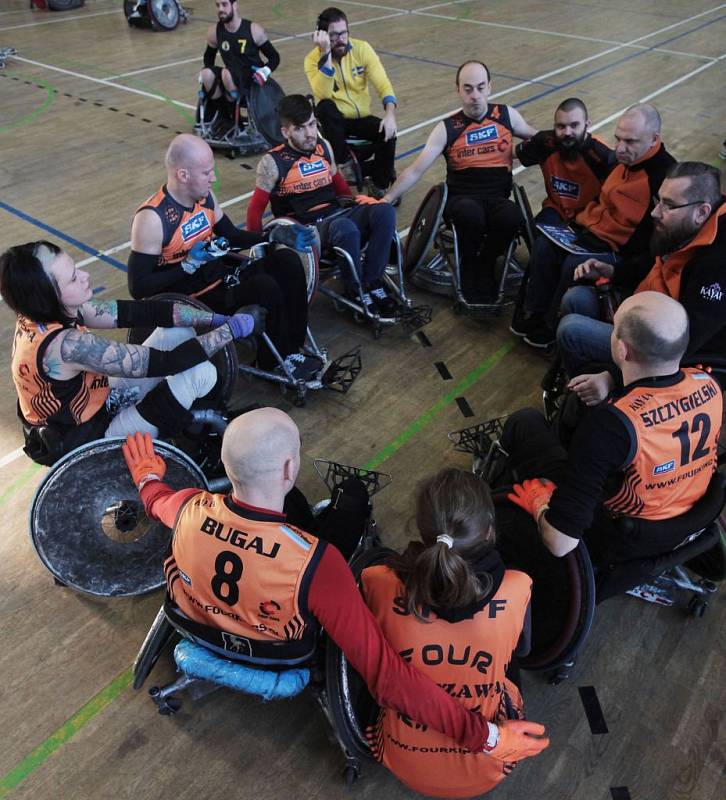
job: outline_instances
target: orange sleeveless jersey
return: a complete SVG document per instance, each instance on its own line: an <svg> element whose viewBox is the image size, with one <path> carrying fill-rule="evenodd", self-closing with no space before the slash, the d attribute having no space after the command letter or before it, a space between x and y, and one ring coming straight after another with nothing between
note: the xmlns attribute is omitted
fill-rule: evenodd
<svg viewBox="0 0 726 800"><path fill-rule="evenodd" d="M11 361L11 370L18 397L21 414L27 423L38 426L53 422L65 425L79 425L88 421L103 407L110 391L107 376L85 371L67 380L56 380L45 376L42 364L45 351L49 343L65 327L59 323L42 324L33 322L18 314L16 324ZM77 330L86 331L86 327L78 326Z"/></svg>
<svg viewBox="0 0 726 800"><path fill-rule="evenodd" d="M710 375L698 369L686 368L681 370L683 378L671 386L637 386L623 397L611 400L611 409L623 419L631 434L631 453L624 467L624 479L620 490L603 504L614 514L653 520L669 519L685 513L704 495L716 466L717 448L721 424L723 400L720 388Z"/></svg>
<svg viewBox="0 0 726 800"><path fill-rule="evenodd" d="M189 499L180 509L174 528L170 555L164 566L169 598L189 619L222 632L221 638L224 648L240 653L239 640L266 642L296 642L316 636L317 627L314 618L308 611L307 594L309 584L323 549L317 538L282 521L269 521L269 517L254 519L235 512L235 505L231 498L202 491Z"/></svg>
<svg viewBox="0 0 726 800"><path fill-rule="evenodd" d="M522 703L517 687L505 678L505 672L521 635L531 590L531 579L524 573L507 569L501 585L492 600L471 619L450 623L431 614L428 622L422 623L406 612L403 584L388 566L366 568L362 574L362 587L366 602L381 626L387 640L403 658L429 677L469 709L476 710L490 722L506 718L504 688L515 706L521 713ZM472 753L442 734L418 724L395 711L383 709L376 728L368 734L374 754L407 786L426 795L449 797L468 797L488 791L505 777L504 763L483 753Z"/></svg>
<svg viewBox="0 0 726 800"><path fill-rule="evenodd" d="M158 263L160 265L179 262L183 260L194 244L212 239L215 217L212 195L210 194L201 202L196 202L192 209L187 209L172 198L164 185L137 209L137 213L143 209L149 208L155 211L161 220L163 229L162 248Z"/></svg>
<svg viewBox="0 0 726 800"><path fill-rule="evenodd" d="M323 211L329 206L337 207L337 198L333 184L333 177L331 167L331 156L324 141L319 141L310 156L297 151L287 144L283 144L268 151L278 168L278 180L270 196L271 207L274 217L291 216L302 222L312 221L315 217L315 212Z"/></svg>

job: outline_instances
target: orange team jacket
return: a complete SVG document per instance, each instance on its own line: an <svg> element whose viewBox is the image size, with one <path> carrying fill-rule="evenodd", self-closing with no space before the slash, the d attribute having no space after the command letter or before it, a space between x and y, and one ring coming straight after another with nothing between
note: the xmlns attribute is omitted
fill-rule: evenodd
<svg viewBox="0 0 726 800"><path fill-rule="evenodd" d="M427 622L421 622L407 612L402 582L388 566L375 566L362 571L362 588L366 602L381 626L388 641L403 658L437 683L469 709L477 711L488 721L506 719L505 692L520 716L524 711L518 688L504 676L521 634L531 591L531 578L522 572L507 570L500 586L491 600L471 618L452 623L439 618L431 611ZM468 797L486 792L504 779L508 770L503 762L484 753L471 752L444 735L415 723L404 715L384 709L369 737L374 755L411 789L427 795L445 797Z"/></svg>
<svg viewBox="0 0 726 800"><path fill-rule="evenodd" d="M483 119L477 122L466 116L463 111L459 111L443 120L447 138L443 153L447 166L447 185L451 195L465 195L480 198L507 198L511 192L513 151L512 128L508 106L490 103Z"/></svg>
<svg viewBox="0 0 726 800"><path fill-rule="evenodd" d="M269 154L275 162L279 175L277 182L270 195L271 209L275 217L291 216L302 223L307 224L327 215L338 208L338 201L333 183L332 160L327 144L320 139L311 155L305 155L284 144L270 150Z"/></svg>
<svg viewBox="0 0 726 800"><path fill-rule="evenodd" d="M20 411L24 420L31 425L41 426L50 423L56 423L67 426L78 426L90 420L104 406L110 390L107 376L85 371L67 380L57 380L47 376L42 363L48 345L66 326L60 323L35 323L18 314L16 324L11 361L11 370L18 397ZM77 330L86 331L86 327L78 326Z"/></svg>
<svg viewBox="0 0 726 800"><path fill-rule="evenodd" d="M547 194L542 206L556 209L565 221L570 221L592 200L599 194L602 184L615 165L614 153L601 139L587 134L585 140L572 159L563 157L557 146L557 140L553 130L539 132L532 138L518 144L516 148L517 157L524 166L540 165Z"/></svg>
<svg viewBox="0 0 726 800"><path fill-rule="evenodd" d="M656 256L654 265L649 273L637 287L636 292L653 291L664 293L677 300L680 298L680 289L682 273L685 267L701 248L709 246L715 241L721 219L726 216L726 203L724 203L709 218L699 231L695 237L679 250L664 257Z"/></svg>
<svg viewBox="0 0 726 800"><path fill-rule="evenodd" d="M637 386L620 398L611 398L609 408L623 420L631 436L631 451L624 466L624 480L618 492L604 503L611 513L651 520L669 519L685 513L704 495L717 464L717 446L721 425L723 401L720 387L708 373L694 368L683 368L678 380L671 385L654 387Z"/></svg>
<svg viewBox="0 0 726 800"><path fill-rule="evenodd" d="M658 139L640 160L628 166L618 163L603 183L599 196L588 204L575 218L576 223L607 244L613 251L624 254L646 251L652 230L651 212L653 207L652 197L657 193L668 169L675 161Z"/></svg>
<svg viewBox="0 0 726 800"><path fill-rule="evenodd" d="M173 532L170 555L164 565L168 594L167 610L182 627L223 651L230 657L255 663L278 662L296 663L310 657L314 650L317 626L308 609L307 596L310 581L321 554L317 538L293 526L246 509L244 518L235 512L232 498L202 491L189 498L179 510Z"/></svg>

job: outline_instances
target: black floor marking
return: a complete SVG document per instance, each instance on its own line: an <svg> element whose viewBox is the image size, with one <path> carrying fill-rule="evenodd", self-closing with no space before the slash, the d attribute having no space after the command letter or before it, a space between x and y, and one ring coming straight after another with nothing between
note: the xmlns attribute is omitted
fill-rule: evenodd
<svg viewBox="0 0 726 800"><path fill-rule="evenodd" d="M589 686L578 687L579 694L593 735L600 735L608 733L608 728L594 687Z"/></svg>
<svg viewBox="0 0 726 800"><path fill-rule="evenodd" d="M443 361L439 361L434 363L434 365L437 369L444 380L452 380L452 376L448 369Z"/></svg>
<svg viewBox="0 0 726 800"><path fill-rule="evenodd" d="M467 400L463 397L456 397L455 400L462 414L466 418L473 417L474 413L469 404Z"/></svg>
<svg viewBox="0 0 726 800"><path fill-rule="evenodd" d="M627 787L611 787L610 789L612 800L631 800L631 796Z"/></svg>
<svg viewBox="0 0 726 800"><path fill-rule="evenodd" d="M421 344L425 347L432 347L432 343L427 336L423 331L418 331L415 335Z"/></svg>

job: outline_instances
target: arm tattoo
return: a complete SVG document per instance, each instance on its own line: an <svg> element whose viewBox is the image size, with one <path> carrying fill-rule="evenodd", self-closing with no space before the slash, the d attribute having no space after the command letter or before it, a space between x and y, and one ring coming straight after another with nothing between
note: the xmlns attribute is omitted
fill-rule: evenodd
<svg viewBox="0 0 726 800"><path fill-rule="evenodd" d="M95 317L106 316L111 316L117 319L117 306L116 301L93 301L93 300L88 303L93 307L94 311Z"/></svg>
<svg viewBox="0 0 726 800"><path fill-rule="evenodd" d="M98 373L116 377L145 377L148 371L149 357L149 349L143 346L124 344L111 341L87 332L77 331L69 331L64 337L60 347L62 362L78 365Z"/></svg>
<svg viewBox="0 0 726 800"><path fill-rule="evenodd" d="M175 327L194 327L198 326L206 328L210 327L212 322L212 313L208 311L203 311L195 308L185 303L175 302L173 308L173 319Z"/></svg>
<svg viewBox="0 0 726 800"><path fill-rule="evenodd" d="M279 172L276 164L271 155L267 154L258 162L257 175L257 185L263 190L269 193L274 189L279 177Z"/></svg>
<svg viewBox="0 0 726 800"><path fill-rule="evenodd" d="M233 340L231 329L225 324L213 330L208 333L198 337L199 342L208 356L211 356L227 344Z"/></svg>

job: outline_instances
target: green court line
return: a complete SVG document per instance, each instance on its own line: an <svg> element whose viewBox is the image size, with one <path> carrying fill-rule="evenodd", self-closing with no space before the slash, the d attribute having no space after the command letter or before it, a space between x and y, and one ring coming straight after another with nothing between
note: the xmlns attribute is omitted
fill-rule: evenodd
<svg viewBox="0 0 726 800"><path fill-rule="evenodd" d="M4 132L29 124L41 114L47 111L49 107L54 103L55 96L53 87L45 81L41 79L35 78L16 72L6 73L8 78L17 77L26 80L32 80L35 85L41 86L47 90L47 96L40 107L22 116L16 120L0 127L0 133Z"/></svg>
<svg viewBox="0 0 726 800"><path fill-rule="evenodd" d="M369 460L362 468L369 470L373 470L390 457L415 435L432 421L435 416L477 381L481 377L499 362L514 346L515 342L508 342L473 370L429 409L412 422L407 428Z"/></svg>
<svg viewBox="0 0 726 800"><path fill-rule="evenodd" d="M87 703L82 707L48 738L31 752L28 756L0 780L0 798L4 797L22 782L51 755L68 741L94 717L114 700L132 684L132 668L128 668L110 684L99 692Z"/></svg>
<svg viewBox="0 0 726 800"><path fill-rule="evenodd" d="M0 799L20 783L29 777L32 772L39 767L57 750L126 689L131 685L133 668L129 668L106 688L102 690L47 739L32 751L23 761L4 776L0 781ZM515 342L511 341L505 344L474 369L433 405L405 428L403 432L385 446L362 467L368 470L374 469L389 458L426 426L447 406L502 360L507 353L513 349Z"/></svg>
<svg viewBox="0 0 726 800"><path fill-rule="evenodd" d="M33 477L41 469L41 465L33 463L29 466L12 482L6 487L0 495L0 507L2 507L15 493L19 489Z"/></svg>

